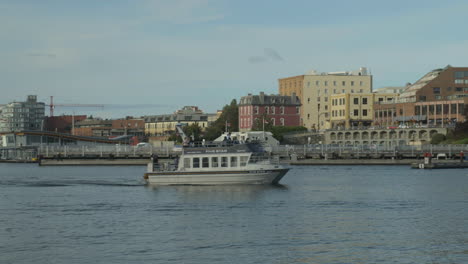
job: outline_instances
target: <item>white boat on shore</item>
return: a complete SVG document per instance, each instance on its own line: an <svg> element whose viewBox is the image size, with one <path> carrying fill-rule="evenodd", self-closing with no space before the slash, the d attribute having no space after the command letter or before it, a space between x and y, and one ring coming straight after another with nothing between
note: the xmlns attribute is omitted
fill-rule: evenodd
<svg viewBox="0 0 468 264"><path fill-rule="evenodd" d="M148 171L144 177L149 184L162 185L210 185L243 184L278 184L282 177L290 170L279 164L279 159L272 157L262 149L260 145L255 143L239 144L228 144L224 142L204 146L190 147L184 147L180 158L176 159L175 163L166 163L158 164L152 163L148 164Z"/></svg>

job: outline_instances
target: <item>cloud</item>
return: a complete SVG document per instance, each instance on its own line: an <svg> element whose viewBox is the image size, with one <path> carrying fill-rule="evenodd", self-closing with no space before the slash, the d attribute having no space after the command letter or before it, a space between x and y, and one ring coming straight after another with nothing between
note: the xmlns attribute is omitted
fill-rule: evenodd
<svg viewBox="0 0 468 264"><path fill-rule="evenodd" d="M260 56L252 56L248 58L248 62L253 64L257 63L261 63L271 61L284 61L284 59L280 56L278 52L271 48L265 48L264 51L264 55Z"/></svg>
<svg viewBox="0 0 468 264"><path fill-rule="evenodd" d="M265 48L265 50L264 51L266 56L271 59L277 61L284 61L284 59L280 56L278 52L273 49L269 48Z"/></svg>
<svg viewBox="0 0 468 264"><path fill-rule="evenodd" d="M26 53L26 56L31 57L41 57L55 59L57 56L57 54L51 53L39 53L34 52L30 53Z"/></svg>

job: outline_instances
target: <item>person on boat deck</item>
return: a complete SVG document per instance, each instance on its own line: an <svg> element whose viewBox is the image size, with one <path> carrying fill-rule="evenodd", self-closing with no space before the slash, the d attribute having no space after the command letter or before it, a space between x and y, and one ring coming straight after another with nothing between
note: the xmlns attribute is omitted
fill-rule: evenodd
<svg viewBox="0 0 468 264"><path fill-rule="evenodd" d="M152 154L151 158L153 163L153 166L157 166L159 165L158 161L159 163L159 159L157 154Z"/></svg>

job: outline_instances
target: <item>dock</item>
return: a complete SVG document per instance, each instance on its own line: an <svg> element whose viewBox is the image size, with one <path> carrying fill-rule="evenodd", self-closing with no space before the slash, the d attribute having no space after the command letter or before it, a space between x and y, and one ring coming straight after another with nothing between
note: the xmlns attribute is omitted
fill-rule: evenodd
<svg viewBox="0 0 468 264"><path fill-rule="evenodd" d="M411 163L411 168L416 169L453 169L468 168L468 162L461 162L458 160L453 160L451 161L440 161L428 163L418 162L420 163Z"/></svg>

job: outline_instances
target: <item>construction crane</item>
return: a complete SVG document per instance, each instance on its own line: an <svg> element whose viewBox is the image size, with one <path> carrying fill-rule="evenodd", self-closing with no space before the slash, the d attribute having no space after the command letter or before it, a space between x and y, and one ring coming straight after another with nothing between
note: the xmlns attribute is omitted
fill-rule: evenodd
<svg viewBox="0 0 468 264"><path fill-rule="evenodd" d="M53 117L54 115L54 108L58 106L59 107L99 107L103 108L105 106L101 104L54 104L53 101L53 96L50 96L50 104L48 105L50 110L50 117Z"/></svg>

